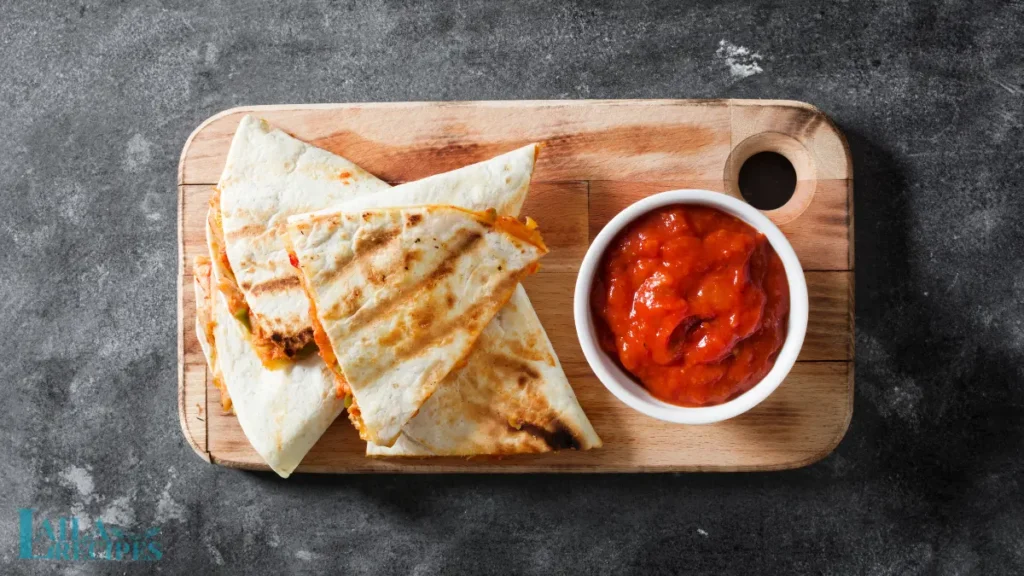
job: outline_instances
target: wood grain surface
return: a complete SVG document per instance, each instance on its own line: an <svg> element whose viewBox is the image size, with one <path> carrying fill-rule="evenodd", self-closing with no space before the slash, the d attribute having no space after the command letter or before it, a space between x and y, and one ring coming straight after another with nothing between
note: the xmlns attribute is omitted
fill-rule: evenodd
<svg viewBox="0 0 1024 576"><path fill-rule="evenodd" d="M615 472L771 470L801 467L825 456L842 440L852 416L853 380L853 260L852 169L844 137L821 112L806 104L786 101L687 100L635 100L631 101L551 101L349 104L246 107L228 110L205 121L186 141L179 168L179 416L186 441L207 461L238 468L268 470L244 436L234 416L222 413L194 330L195 310L190 265L193 255L206 254L204 220L211 187L218 180L235 127L245 114L255 114L297 137L344 156L391 183L406 182L480 161L533 141L544 142L523 213L537 219L551 252L544 258L540 272L524 283L581 404L605 443L599 450L501 458L366 459L365 446L345 417L336 421L302 462L299 472ZM661 422L633 411L611 395L590 371L577 341L572 315L572 295L578 268L591 238L621 209L650 194L678 188L704 188L740 197L736 183L739 167L753 153L773 150L787 157L797 170L798 186L793 198L782 208L765 212L786 233L805 269L810 299L809 327L800 358L782 386L754 410L729 421L707 426L685 426Z"/></svg>

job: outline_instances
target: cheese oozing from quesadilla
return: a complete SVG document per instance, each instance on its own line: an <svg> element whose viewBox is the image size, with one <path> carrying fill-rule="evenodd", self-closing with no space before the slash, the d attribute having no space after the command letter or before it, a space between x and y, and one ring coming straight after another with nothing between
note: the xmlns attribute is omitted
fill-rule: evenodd
<svg viewBox="0 0 1024 576"><path fill-rule="evenodd" d="M252 116L244 116L236 130L211 208L212 247L218 250L213 257L225 270L220 288L227 298L231 313L251 331L253 344L258 355L268 367L274 368L312 350L313 336L305 297L295 270L289 263L284 241L286 218L290 215L315 211L362 194L390 188L387 184L346 159L298 140Z"/></svg>
<svg viewBox="0 0 1024 576"><path fill-rule="evenodd" d="M301 270L325 361L344 375L354 399L350 414L363 439L389 447L448 373L465 360L482 330L509 300L520 278L536 270L537 260L547 252L534 226L490 212L474 212L450 206L424 206L409 208L306 215L289 218L288 227L295 263Z"/></svg>

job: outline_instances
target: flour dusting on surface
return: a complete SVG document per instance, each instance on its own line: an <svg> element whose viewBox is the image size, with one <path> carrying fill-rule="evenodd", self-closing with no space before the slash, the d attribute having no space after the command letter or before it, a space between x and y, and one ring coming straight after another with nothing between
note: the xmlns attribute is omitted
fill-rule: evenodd
<svg viewBox="0 0 1024 576"><path fill-rule="evenodd" d="M762 55L743 46L738 46L724 39L719 42L719 46L716 52L716 56L724 61L728 68L732 77L742 79L763 72L763 70L758 62L763 59Z"/></svg>

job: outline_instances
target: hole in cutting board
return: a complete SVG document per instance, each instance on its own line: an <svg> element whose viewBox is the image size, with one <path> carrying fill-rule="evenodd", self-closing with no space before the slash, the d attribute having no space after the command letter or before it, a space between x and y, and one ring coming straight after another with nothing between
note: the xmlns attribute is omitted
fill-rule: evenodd
<svg viewBox="0 0 1024 576"><path fill-rule="evenodd" d="M784 155L774 152L766 151L754 154L743 163L738 173L738 186L741 194L748 203L760 210L772 210L780 208L792 198L796 188L797 176L793 165Z"/></svg>
<svg viewBox="0 0 1024 576"><path fill-rule="evenodd" d="M776 224L780 226L797 219L812 202L817 184L817 171L813 157L802 142L789 135L771 131L753 134L735 144L724 166L723 178L727 194L742 199L763 212ZM771 180L781 180L785 185L780 186ZM771 174L773 167L777 174L775 179ZM772 194L770 190L778 188L778 193ZM760 188L770 189L766 195Z"/></svg>

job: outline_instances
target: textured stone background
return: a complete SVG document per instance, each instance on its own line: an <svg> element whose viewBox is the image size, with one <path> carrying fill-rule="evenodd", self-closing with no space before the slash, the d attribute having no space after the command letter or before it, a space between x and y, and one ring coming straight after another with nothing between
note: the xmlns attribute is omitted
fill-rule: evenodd
<svg viewBox="0 0 1024 576"><path fill-rule="evenodd" d="M165 558L154 565L61 564L68 574L158 568L166 572L339 570L345 573L670 573L991 574L1024 572L1024 417L1024 153L1020 148L1024 118L1024 4L1017 2L850 2L822 8L818 2L527 2L515 5L478 0L407 7L401 2L246 2L1 0L0 16L0 339L8 346L0 370L0 562L1 572L51 574L55 565L17 560L17 509L30 506L49 517L72 513L137 528L161 524ZM832 116L848 136L856 169L857 362L856 405L852 427L834 455L809 468L783 473L737 475L300 477L287 481L203 464L182 440L175 411L175 170L182 142L201 119L238 104L397 100L788 97L815 103Z"/></svg>

